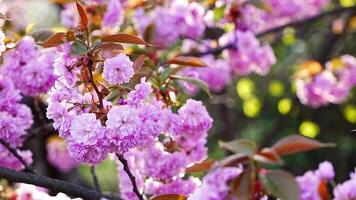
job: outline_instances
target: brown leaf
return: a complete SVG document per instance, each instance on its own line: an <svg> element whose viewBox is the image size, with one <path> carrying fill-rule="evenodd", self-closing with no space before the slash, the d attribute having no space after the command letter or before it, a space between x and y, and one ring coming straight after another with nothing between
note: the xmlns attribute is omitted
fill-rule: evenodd
<svg viewBox="0 0 356 200"><path fill-rule="evenodd" d="M245 168L243 172L232 182L232 192L234 196L236 199L241 200L250 200L252 196L253 188L253 179L252 170L249 166L248 168Z"/></svg>
<svg viewBox="0 0 356 200"><path fill-rule="evenodd" d="M98 47L98 49L107 50L124 50L123 46L121 44L111 43L101 43Z"/></svg>
<svg viewBox="0 0 356 200"><path fill-rule="evenodd" d="M103 42L112 42L123 43L145 45L151 46L151 45L142 39L136 36L129 34L123 33L119 33L117 34L105 36L102 39Z"/></svg>
<svg viewBox="0 0 356 200"><path fill-rule="evenodd" d="M254 160L265 163L272 164L282 164L283 162L278 154L272 149L268 148L265 148L253 156Z"/></svg>
<svg viewBox="0 0 356 200"><path fill-rule="evenodd" d="M183 195L175 194L163 194L165 195L161 195L153 197L151 200L187 200L187 197Z"/></svg>
<svg viewBox="0 0 356 200"><path fill-rule="evenodd" d="M133 68L135 72L139 71L142 67L148 57L145 55L139 55L141 56L137 57L133 64Z"/></svg>
<svg viewBox="0 0 356 200"><path fill-rule="evenodd" d="M66 43L67 41L65 37L66 33L61 32L57 32L59 33L56 33L49 37L45 42L41 43L38 44L46 48L57 46L61 44Z"/></svg>
<svg viewBox="0 0 356 200"><path fill-rule="evenodd" d="M168 64L174 64L187 66L196 67L205 67L208 65L201 59L196 57L186 56L179 56L168 60L167 63Z"/></svg>
<svg viewBox="0 0 356 200"><path fill-rule="evenodd" d="M285 155L297 153L321 148L330 147L335 147L336 145L332 143L322 143L318 141L298 135L294 135L286 137L280 140L274 145L270 148L272 149L279 155Z"/></svg>
<svg viewBox="0 0 356 200"><path fill-rule="evenodd" d="M88 19L84 9L77 1L76 3L77 8L80 18L80 24L85 27L87 27L88 23Z"/></svg>
<svg viewBox="0 0 356 200"><path fill-rule="evenodd" d="M215 162L215 160L214 160L209 159L205 160L192 166L187 168L185 171L185 172L189 173L202 172L210 170L213 165Z"/></svg>

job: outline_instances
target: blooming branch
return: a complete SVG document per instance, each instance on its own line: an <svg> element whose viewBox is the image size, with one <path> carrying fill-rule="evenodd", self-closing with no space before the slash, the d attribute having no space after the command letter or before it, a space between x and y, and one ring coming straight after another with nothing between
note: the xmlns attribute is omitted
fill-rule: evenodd
<svg viewBox="0 0 356 200"><path fill-rule="evenodd" d="M132 189L133 191L140 200L144 200L142 194L140 194L140 193L137 186L136 182L135 177L130 170L129 165L128 167L128 163L124 156L125 155L120 154L116 154L116 155L120 161L123 165L123 168L125 172L126 172L130 179L133 187Z"/></svg>

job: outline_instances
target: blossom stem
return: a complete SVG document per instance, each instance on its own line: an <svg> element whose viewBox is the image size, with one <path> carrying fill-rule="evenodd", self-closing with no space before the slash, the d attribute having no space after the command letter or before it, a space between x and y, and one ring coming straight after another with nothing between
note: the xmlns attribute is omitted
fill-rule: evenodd
<svg viewBox="0 0 356 200"><path fill-rule="evenodd" d="M14 148L8 143L2 139L0 139L0 143L14 156L18 159L25 168L25 171L32 173L35 173L34 168L33 170L32 166L28 165L24 158L17 152L16 148Z"/></svg>
<svg viewBox="0 0 356 200"><path fill-rule="evenodd" d="M90 77L90 81L93 86L94 89L97 94L97 95L99 99L99 108L103 108L104 107L103 103L103 99L102 95L98 89L95 83L92 71L92 67L90 66L88 66L89 73Z"/></svg>
<svg viewBox="0 0 356 200"><path fill-rule="evenodd" d="M101 194L100 184L99 183L98 178L95 171L95 166L91 166L90 169L91 174L93 179L93 181L96 191L100 193Z"/></svg>
<svg viewBox="0 0 356 200"><path fill-rule="evenodd" d="M133 192L135 193L139 200L144 200L143 196L140 193L137 186L136 182L135 177L132 173L129 168L128 163L123 154L120 154L116 153L116 155L120 161L123 165L123 168L124 170L127 174L131 181L133 188Z"/></svg>

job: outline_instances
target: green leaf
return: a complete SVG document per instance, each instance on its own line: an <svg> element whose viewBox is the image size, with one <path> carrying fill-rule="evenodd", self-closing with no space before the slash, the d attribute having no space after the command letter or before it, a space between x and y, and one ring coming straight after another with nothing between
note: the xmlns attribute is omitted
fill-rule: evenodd
<svg viewBox="0 0 356 200"><path fill-rule="evenodd" d="M77 56L85 54L89 52L89 50L85 44L79 41L75 41L71 46L71 55L73 56Z"/></svg>
<svg viewBox="0 0 356 200"><path fill-rule="evenodd" d="M257 150L256 144L255 143L248 140L240 139L238 140L234 140L229 142L225 142L219 141L219 147L235 153L245 154L251 156L255 154Z"/></svg>
<svg viewBox="0 0 356 200"><path fill-rule="evenodd" d="M282 170L267 170L269 171L263 173L259 176L262 183L264 187L268 194L280 199L287 200L299 200L300 198L300 190L297 182L296 181L294 176Z"/></svg>
<svg viewBox="0 0 356 200"><path fill-rule="evenodd" d="M198 87L205 91L209 96L210 97L212 96L209 90L208 86L205 82L200 79L190 77L186 77L174 75L172 75L171 78L179 80L185 81L197 86Z"/></svg>

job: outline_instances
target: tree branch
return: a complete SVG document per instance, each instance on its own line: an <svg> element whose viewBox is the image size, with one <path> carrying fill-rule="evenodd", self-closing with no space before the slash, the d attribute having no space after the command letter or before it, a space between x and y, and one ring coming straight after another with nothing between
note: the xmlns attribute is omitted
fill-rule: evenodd
<svg viewBox="0 0 356 200"><path fill-rule="evenodd" d="M126 172L130 179L133 187L133 191L140 200L144 200L143 196L140 193L137 186L135 179L135 177L130 170L128 164L127 160L126 160L122 154L118 154L118 152L116 155L120 161L123 165L123 168L125 172Z"/></svg>
<svg viewBox="0 0 356 200"><path fill-rule="evenodd" d="M14 182L18 182L30 184L50 189L56 192L61 192L74 197L79 197L88 200L99 200L102 198L106 198L112 200L122 200L119 198L108 196L102 195L96 191L92 190L86 188L69 182L63 181L56 179L50 178L42 175L25 172L17 171L1 167L0 168L0 178L4 178Z"/></svg>
<svg viewBox="0 0 356 200"><path fill-rule="evenodd" d="M35 173L34 168L33 170L32 166L28 165L28 164L20 154L18 153L16 148L14 148L8 143L2 139L0 139L0 144L4 146L10 153L18 159L21 164L25 167L25 171L27 171L31 173Z"/></svg>
<svg viewBox="0 0 356 200"><path fill-rule="evenodd" d="M269 29L265 31L256 34L257 37L262 37L268 34L278 32L288 27L296 27L308 24L310 24L318 20L327 16L337 14L356 9L356 6L352 7L344 8L337 8L331 11L324 12L318 15L300 20L289 23L288 23L284 25ZM196 56L198 57L206 55L213 54L215 55L219 54L226 49L232 49L236 48L234 44L232 43L231 43L224 46L213 48L203 52L191 52L183 54L181 55L186 56Z"/></svg>
<svg viewBox="0 0 356 200"><path fill-rule="evenodd" d="M261 32L256 35L258 37L262 37L268 34L280 31L288 27L295 27L312 23L318 20L327 16L341 13L346 12L350 10L355 10L356 8L356 6L352 7L342 8L344 7L334 9L330 11L324 12L318 15L300 20L296 21L280 26L274 28Z"/></svg>
<svg viewBox="0 0 356 200"><path fill-rule="evenodd" d="M101 195L101 191L99 183L97 176L95 172L95 166L90 166L90 170L93 180L93 181L96 191L100 193Z"/></svg>

